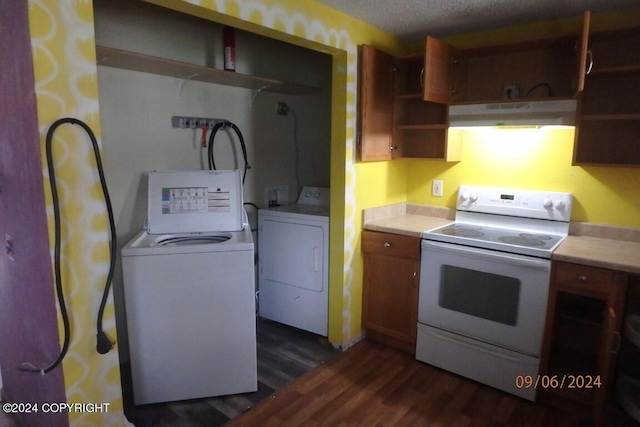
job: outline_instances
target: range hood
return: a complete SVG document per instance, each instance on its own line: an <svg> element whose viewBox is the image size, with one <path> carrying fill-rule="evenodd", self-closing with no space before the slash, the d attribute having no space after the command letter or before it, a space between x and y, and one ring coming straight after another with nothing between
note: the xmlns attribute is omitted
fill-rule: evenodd
<svg viewBox="0 0 640 427"><path fill-rule="evenodd" d="M450 105L449 110L450 127L491 126L550 126L575 126L575 121L577 100L573 99L563 100L521 101L513 101L500 103L470 104Z"/></svg>

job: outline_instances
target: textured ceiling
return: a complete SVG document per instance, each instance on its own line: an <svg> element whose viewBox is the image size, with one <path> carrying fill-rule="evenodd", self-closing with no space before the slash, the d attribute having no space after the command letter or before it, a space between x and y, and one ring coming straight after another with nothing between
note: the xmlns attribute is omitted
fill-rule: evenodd
<svg viewBox="0 0 640 427"><path fill-rule="evenodd" d="M549 20L580 15L588 9L594 12L602 12L640 6L640 0L316 0L316 1L395 35L406 41L418 41L427 35L442 37L509 26Z"/></svg>

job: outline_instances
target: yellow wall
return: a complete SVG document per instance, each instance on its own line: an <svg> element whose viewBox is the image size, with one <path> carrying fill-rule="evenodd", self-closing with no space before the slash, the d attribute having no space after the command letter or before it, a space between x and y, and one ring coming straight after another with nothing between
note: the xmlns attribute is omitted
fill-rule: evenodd
<svg viewBox="0 0 640 427"><path fill-rule="evenodd" d="M66 304L70 314L71 338L69 350L63 362L64 379L68 403L109 403L108 412L94 413L73 412L68 415L72 425L118 426L127 424L123 413L117 348L102 356L96 352L96 318L109 263L109 239L106 214L89 139L77 126L66 124L57 129L53 143L62 222L62 278ZM46 133L53 122L61 117L73 117L88 123L99 139L100 134L94 41L93 36L93 11L91 2L76 2L52 0L29 0L29 15L36 86L37 108L45 181L45 194L49 215L50 242L53 242L53 220L44 145ZM116 337L113 305L110 297L104 316L104 330L113 341ZM59 320L60 336L64 333Z"/></svg>
<svg viewBox="0 0 640 427"><path fill-rule="evenodd" d="M415 160L406 161L409 171L407 194L407 202L454 207L457 187L462 184L474 185L499 186L509 188L536 189L571 192L575 196L571 220L640 228L640 168L588 167L571 166L574 132L574 128L558 129L551 128L498 130L488 129L465 131L463 139L463 158L461 162L448 164L439 162ZM442 179L444 183L444 194L442 198L432 197L430 187L432 179Z"/></svg>

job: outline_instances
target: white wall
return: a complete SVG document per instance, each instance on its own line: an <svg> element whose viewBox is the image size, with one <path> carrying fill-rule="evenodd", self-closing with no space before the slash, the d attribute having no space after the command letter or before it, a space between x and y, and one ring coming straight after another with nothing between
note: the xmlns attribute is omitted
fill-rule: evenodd
<svg viewBox="0 0 640 427"><path fill-rule="evenodd" d="M116 222L118 247L122 246L142 229L146 214L147 172L152 170L183 169L207 169L206 151L200 145L201 130L171 128L171 117L175 115L227 119L238 126L244 137L250 165L244 187L244 200L265 207L265 187L286 185L290 188L289 201L295 201L297 196L294 156L294 128L297 120L297 140L300 146L298 171L301 186L330 186L330 170L331 57L326 55L236 30L237 72L288 81L320 88L321 93L310 95L284 95L192 81L187 81L179 95L176 79L168 77L98 66L98 78L103 162ZM94 0L97 44L218 68L222 68L221 25L132 0ZM217 169L244 168L240 146L233 133L219 131L215 140L215 156ZM128 352L123 314L123 295L121 265L118 258L113 284L121 363L127 364ZM295 113L284 116L275 114L278 101L286 102ZM252 225L256 224L254 210L248 208Z"/></svg>
<svg viewBox="0 0 640 427"><path fill-rule="evenodd" d="M173 78L98 66L103 156L106 176L113 204L120 246L141 229L146 213L146 172L155 169L207 169L206 151L200 148L201 131L171 128L171 115L181 115L228 119L239 127L244 137L251 167L244 188L245 201L265 206L265 186L289 185L289 200L294 201L297 195L294 161L294 127L299 147L299 170L300 185L329 186L331 57L323 54L236 30L237 72L285 80L321 88L321 93L309 95L284 95L192 81L187 81L178 97L178 84ZM96 40L98 44L219 68L222 64L221 25L139 2L99 0L95 2ZM230 140L226 132L217 132L215 143L216 166L220 169L243 167L240 145ZM275 114L277 101L287 102L295 113L285 116Z"/></svg>

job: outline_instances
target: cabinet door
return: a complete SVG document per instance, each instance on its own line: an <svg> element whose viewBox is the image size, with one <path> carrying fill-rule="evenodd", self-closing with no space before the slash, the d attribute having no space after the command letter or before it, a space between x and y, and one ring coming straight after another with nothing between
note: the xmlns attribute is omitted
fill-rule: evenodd
<svg viewBox="0 0 640 427"><path fill-rule="evenodd" d="M588 41L590 22L590 11L585 11L584 13L582 26L580 31L577 36L576 48L575 91L574 96L578 96L583 91L585 83L585 78L587 71L587 63Z"/></svg>
<svg viewBox="0 0 640 427"><path fill-rule="evenodd" d="M360 84L359 103L360 119L359 124L360 128L358 145L359 157L361 161L373 161L388 160L392 159L391 144L393 125L394 69L394 57L369 46L362 44L360 54Z"/></svg>
<svg viewBox="0 0 640 427"><path fill-rule="evenodd" d="M419 262L409 259L366 253L364 257L365 266L364 273L365 289L363 315L364 326L367 330L380 333L399 341L409 344L407 349L415 350L415 346L417 323L417 298L419 278Z"/></svg>
<svg viewBox="0 0 640 427"><path fill-rule="evenodd" d="M363 309L362 321L368 337L407 352L415 354L420 258L420 238L379 232L362 231L362 249L364 254Z"/></svg>
<svg viewBox="0 0 640 427"><path fill-rule="evenodd" d="M554 262L552 269L552 278L547 309L547 321L541 360L540 373L551 377L555 376L565 387L551 387L540 390L545 399L554 400L561 399L570 400L590 407L595 421L600 421L612 384L616 353L620 344L620 330L627 284L627 275L607 269L562 262ZM578 384L574 387L561 380L566 379L570 381L575 378L586 381L590 378L598 382L583 387Z"/></svg>
<svg viewBox="0 0 640 427"><path fill-rule="evenodd" d="M424 85L423 96L424 100L442 104L449 104L452 100L452 92L454 88L454 77L455 73L454 66L455 57L457 52L454 48L439 40L432 37L427 37L425 44L425 51L423 85Z"/></svg>

